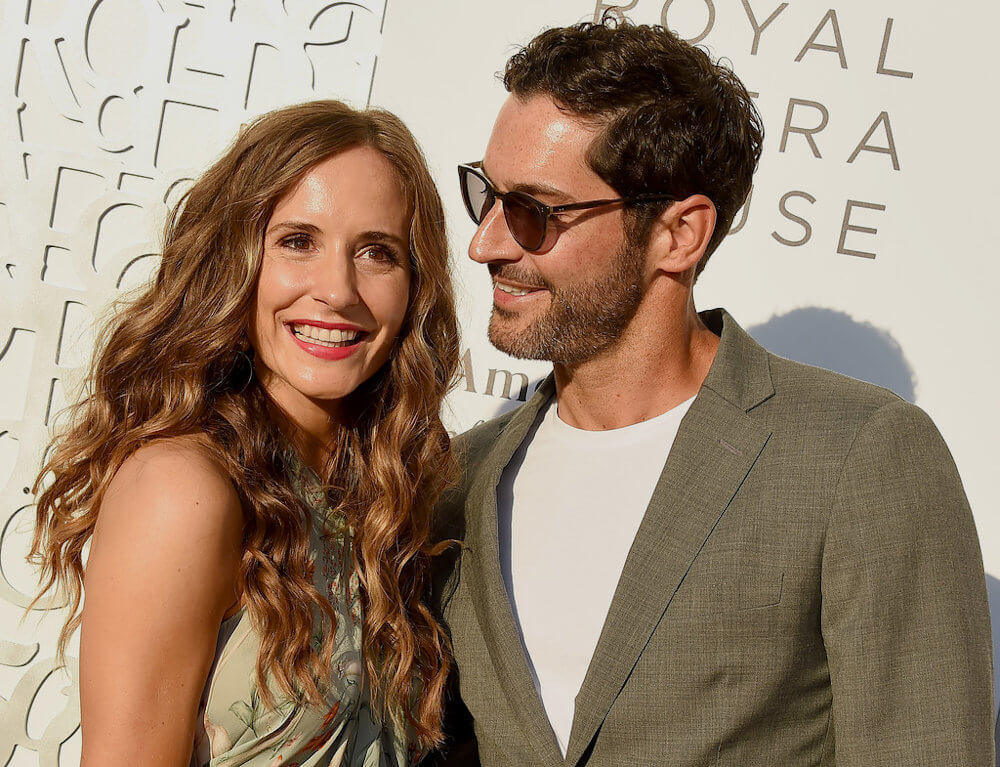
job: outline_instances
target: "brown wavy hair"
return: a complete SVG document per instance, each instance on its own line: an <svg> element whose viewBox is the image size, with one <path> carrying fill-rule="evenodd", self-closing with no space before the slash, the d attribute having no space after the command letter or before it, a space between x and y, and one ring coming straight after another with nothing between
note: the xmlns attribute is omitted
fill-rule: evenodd
<svg viewBox="0 0 1000 767"><path fill-rule="evenodd" d="M212 451L241 496L244 520L239 586L243 603L262 642L255 673L262 698L272 704L267 678L294 700L320 701L318 681L329 674L336 617L326 596L315 587L311 578L308 513L286 479L289 429L255 377L246 387L232 375L237 350L249 347L248 326L262 258L263 234L276 202L317 163L351 147L368 146L382 153L396 170L413 213L410 230L410 293L407 314L389 361L348 398L349 421L338 429L324 473L332 501L352 525L354 560L360 576L364 609L363 654L375 710L412 729L421 749L442 742L442 704L450 662L447 636L424 602L431 559L440 549L430 544L431 510L456 470L438 410L458 368L458 340L442 205L424 158L410 132L396 116L380 110L357 111L338 101L316 101L268 113L246 126L226 153L193 184L166 223L162 259L154 282L136 298L118 306L100 336L84 396L72 409L70 426L55 438L36 482L37 519L31 557L43 570L41 594L61 587L70 597L70 615L59 636L60 655L81 619L84 546L92 534L106 488L125 459L150 440L192 434L207 434ZM317 616L327 638L321 649L310 646Z"/></svg>

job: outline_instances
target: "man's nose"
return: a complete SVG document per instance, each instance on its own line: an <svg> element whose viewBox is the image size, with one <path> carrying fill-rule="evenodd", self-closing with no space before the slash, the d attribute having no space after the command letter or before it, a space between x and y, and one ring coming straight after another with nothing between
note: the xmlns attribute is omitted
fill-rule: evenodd
<svg viewBox="0 0 1000 767"><path fill-rule="evenodd" d="M470 243L468 252L471 259L479 263L488 263L500 261L515 261L523 257L523 250L512 237L503 214L502 202L498 199L484 217Z"/></svg>

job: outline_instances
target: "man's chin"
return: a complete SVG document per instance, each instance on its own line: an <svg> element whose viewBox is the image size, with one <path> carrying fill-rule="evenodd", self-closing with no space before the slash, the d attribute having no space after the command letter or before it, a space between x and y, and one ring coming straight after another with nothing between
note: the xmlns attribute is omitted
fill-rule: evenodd
<svg viewBox="0 0 1000 767"><path fill-rule="evenodd" d="M530 324L516 321L511 316L503 317L495 308L488 327L488 338L491 344L500 351L517 359L545 360L549 358L537 340Z"/></svg>

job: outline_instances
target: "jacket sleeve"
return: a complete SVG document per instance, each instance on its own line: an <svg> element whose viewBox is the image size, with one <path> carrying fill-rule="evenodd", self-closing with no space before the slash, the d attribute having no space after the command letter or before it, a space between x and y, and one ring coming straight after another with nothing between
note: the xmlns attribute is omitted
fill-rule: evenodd
<svg viewBox="0 0 1000 767"><path fill-rule="evenodd" d="M952 457L933 423L919 408L899 400L877 409L860 428L843 465L831 511L822 562L822 630L828 658L833 698L833 719L828 741L838 767L959 765L974 767L994 765L992 666L992 646L984 570L973 518Z"/></svg>

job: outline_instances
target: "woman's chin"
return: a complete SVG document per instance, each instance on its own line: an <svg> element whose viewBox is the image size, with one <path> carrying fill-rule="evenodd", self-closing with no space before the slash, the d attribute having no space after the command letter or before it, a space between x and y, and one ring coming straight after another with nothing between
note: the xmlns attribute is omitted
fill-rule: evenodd
<svg viewBox="0 0 1000 767"><path fill-rule="evenodd" d="M298 391L304 396L320 405L336 406L356 390L360 382L345 383L341 384L325 386L318 386L314 385L302 388Z"/></svg>
<svg viewBox="0 0 1000 767"><path fill-rule="evenodd" d="M332 411L347 397L355 391L362 382L354 377L342 377L334 380L295 376L277 376L268 382L264 382L264 388L275 402L290 412L295 412L300 406L313 407L317 406Z"/></svg>

